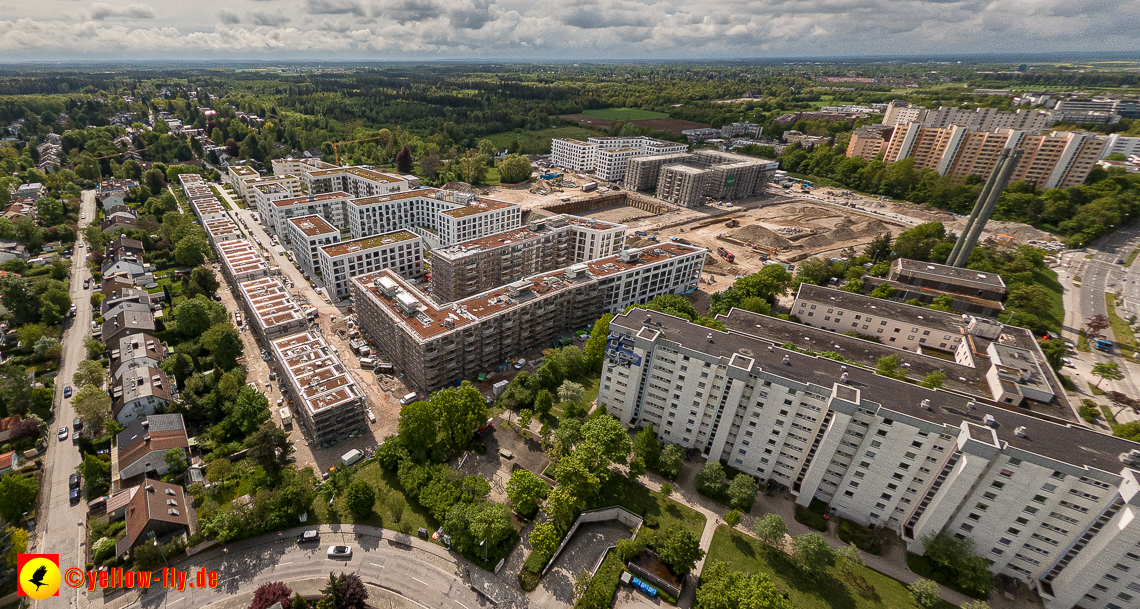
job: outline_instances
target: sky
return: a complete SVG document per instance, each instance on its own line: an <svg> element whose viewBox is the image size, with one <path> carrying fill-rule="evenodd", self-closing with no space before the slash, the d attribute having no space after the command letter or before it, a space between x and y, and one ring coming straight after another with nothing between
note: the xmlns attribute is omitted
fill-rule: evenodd
<svg viewBox="0 0 1140 609"><path fill-rule="evenodd" d="M788 57L923 56L962 53L1138 52L1140 43L1140 0L361 0L173 0L86 2L78 0L0 0L0 61L57 61L195 59L439 60L443 59L548 60L742 59Z"/></svg>

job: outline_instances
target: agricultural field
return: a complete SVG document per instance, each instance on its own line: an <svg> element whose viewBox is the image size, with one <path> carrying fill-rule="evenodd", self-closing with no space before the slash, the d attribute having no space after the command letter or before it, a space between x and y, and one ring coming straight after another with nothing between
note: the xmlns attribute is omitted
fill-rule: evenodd
<svg viewBox="0 0 1140 609"><path fill-rule="evenodd" d="M579 127L560 127L535 131L510 131L491 134L486 136L498 149L506 149L513 140L519 140L520 146L520 152L527 154L546 154L550 153L551 139L556 138L567 138L584 140L590 137L599 135L597 131Z"/></svg>

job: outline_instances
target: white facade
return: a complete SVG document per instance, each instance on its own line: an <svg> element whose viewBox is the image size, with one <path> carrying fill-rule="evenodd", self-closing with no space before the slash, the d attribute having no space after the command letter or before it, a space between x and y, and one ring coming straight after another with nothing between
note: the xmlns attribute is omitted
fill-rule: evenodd
<svg viewBox="0 0 1140 609"><path fill-rule="evenodd" d="M1101 153L1100 159L1103 159L1112 154L1123 154L1127 157L1134 155L1140 154L1140 137L1129 137L1116 133L1108 136L1108 141L1104 149Z"/></svg>
<svg viewBox="0 0 1140 609"><path fill-rule="evenodd" d="M787 486L803 506L817 499L829 504L832 512L861 523L886 527L906 540L909 550L921 553L924 538L942 532L971 539L993 570L1036 587L1049 609L1121 609L1135 606L1140 583L1140 488L1135 480L1140 463L1140 445L1075 425L1060 425L1017 411L993 407L960 394L928 389L874 374L863 368L779 348L764 337L763 316L746 313L756 330L721 332L655 312L635 311L612 320L598 402L629 427L652 423L661 440L696 449L743 472Z"/></svg>
<svg viewBox="0 0 1140 609"><path fill-rule="evenodd" d="M572 171L583 172L592 170L595 165L595 155L600 146L572 139L560 138L554 138L551 144L551 162L553 166L565 168Z"/></svg>
<svg viewBox="0 0 1140 609"><path fill-rule="evenodd" d="M629 159L639 156L667 154L687 151L688 145L641 136L589 138L588 142L561 138L552 140L551 165L579 172L596 171L599 179L614 181L623 179Z"/></svg>
<svg viewBox="0 0 1140 609"><path fill-rule="evenodd" d="M442 247L517 228L521 225L521 209L520 205L480 197L470 194L432 189L419 189L412 192L383 196L351 199L347 205L348 223L354 240L404 229L412 230L424 238L431 247Z"/></svg>
<svg viewBox="0 0 1140 609"><path fill-rule="evenodd" d="M642 149L635 147L609 149L601 148L595 152L595 175L600 179L608 181L618 181L624 179L629 159L643 155Z"/></svg>
<svg viewBox="0 0 1140 609"><path fill-rule="evenodd" d="M311 215L295 218L291 218L285 223L288 240L288 245L294 254L295 258L307 277L314 278L321 269L318 253L320 248L340 241L340 230L317 215Z"/></svg>
<svg viewBox="0 0 1140 609"><path fill-rule="evenodd" d="M419 180L414 176L404 176L382 172L362 167L336 167L329 169L312 170L300 173L309 193L314 194L333 192L346 192L355 197L367 197L406 192L419 187Z"/></svg>
<svg viewBox="0 0 1140 609"><path fill-rule="evenodd" d="M221 260L223 272L230 281L238 283L252 279L268 276L270 269L266 261L249 241L245 239L233 239L215 243L215 248Z"/></svg>
<svg viewBox="0 0 1140 609"><path fill-rule="evenodd" d="M804 283L798 292L791 310L804 324L841 333L851 331L878 338L884 345L911 351L929 347L955 352L963 337L959 327L962 323L961 316L934 310L822 287Z"/></svg>
<svg viewBox="0 0 1140 609"><path fill-rule="evenodd" d="M318 263L324 284L329 293L339 299L348 298L351 294L350 278L387 268L409 279L416 279L424 274L422 238L406 229L393 232L320 247L317 251Z"/></svg>
<svg viewBox="0 0 1140 609"><path fill-rule="evenodd" d="M332 192L278 200L269 205L266 213L262 215L264 226L282 238L289 238L287 224L289 219L316 215L343 232L347 228L346 209L350 196L343 192Z"/></svg>

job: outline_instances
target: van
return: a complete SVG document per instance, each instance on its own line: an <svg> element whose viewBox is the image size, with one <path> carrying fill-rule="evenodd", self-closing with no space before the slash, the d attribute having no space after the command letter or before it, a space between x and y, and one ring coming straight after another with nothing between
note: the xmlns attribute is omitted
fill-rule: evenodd
<svg viewBox="0 0 1140 609"><path fill-rule="evenodd" d="M376 359L366 357L359 360L361 368L369 369L374 367L376 363Z"/></svg>
<svg viewBox="0 0 1140 609"><path fill-rule="evenodd" d="M370 423L376 423L376 418L372 410L370 409L366 409L366 415Z"/></svg>
<svg viewBox="0 0 1140 609"><path fill-rule="evenodd" d="M282 407L279 412L281 421L283 427L291 424L292 419L290 411L287 407Z"/></svg>
<svg viewBox="0 0 1140 609"><path fill-rule="evenodd" d="M364 453L358 449L354 449L345 453L341 458L342 463L346 466L350 466L360 461L364 457Z"/></svg>
<svg viewBox="0 0 1140 609"><path fill-rule="evenodd" d="M405 395L401 400L401 405L406 405L413 402L417 400L418 394L413 392Z"/></svg>

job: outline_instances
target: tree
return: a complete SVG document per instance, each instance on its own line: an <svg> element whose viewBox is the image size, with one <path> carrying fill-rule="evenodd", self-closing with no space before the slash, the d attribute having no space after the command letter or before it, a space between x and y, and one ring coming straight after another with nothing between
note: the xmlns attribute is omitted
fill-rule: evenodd
<svg viewBox="0 0 1140 609"><path fill-rule="evenodd" d="M437 442L438 434L437 422L438 418L436 410L428 401L417 401L405 405L401 408L398 423L398 434L401 441L414 454L419 455L421 459L428 454Z"/></svg>
<svg viewBox="0 0 1140 609"><path fill-rule="evenodd" d="M290 609L309 609L309 604L307 600L299 593L295 593L290 606L289 605Z"/></svg>
<svg viewBox="0 0 1140 609"><path fill-rule="evenodd" d="M532 547L533 551L548 557L554 552L561 541L561 536L555 525L551 522L545 522L535 526L529 535L528 540Z"/></svg>
<svg viewBox="0 0 1140 609"><path fill-rule="evenodd" d="M9 522L18 522L22 521L24 513L29 511L33 508L39 487L33 478L17 473L10 473L0 477L0 517Z"/></svg>
<svg viewBox="0 0 1140 609"><path fill-rule="evenodd" d="M669 482L663 482L660 486L660 492L664 497L668 497L672 495L673 489L673 485Z"/></svg>
<svg viewBox="0 0 1140 609"><path fill-rule="evenodd" d="M734 509L725 515L724 520L727 525L731 527L734 527L738 525L741 519L741 514L738 510Z"/></svg>
<svg viewBox="0 0 1140 609"><path fill-rule="evenodd" d="M1050 314L1050 292L1044 287L1037 285L1021 285L1010 290L1005 303L1007 307L1012 309L1039 317Z"/></svg>
<svg viewBox="0 0 1140 609"><path fill-rule="evenodd" d="M733 479L729 485L727 494L729 499L729 505L742 512L748 513L752 507L759 489L758 483L754 477L744 474L739 474Z"/></svg>
<svg viewBox="0 0 1140 609"><path fill-rule="evenodd" d="M517 421L521 432L525 435L529 427L534 415L534 411L530 409L522 409L519 414Z"/></svg>
<svg viewBox="0 0 1140 609"><path fill-rule="evenodd" d="M88 357L91 360L97 360L102 359L106 352L106 350L103 343L96 339L90 339L85 344Z"/></svg>
<svg viewBox="0 0 1140 609"><path fill-rule="evenodd" d="M532 169L530 162L527 158L517 154L507 154L498 164L500 179L501 182L510 184L519 183L527 180L531 177Z"/></svg>
<svg viewBox="0 0 1140 609"><path fill-rule="evenodd" d="M1116 381L1124 378L1124 377L1117 362L1101 362L1093 365L1091 373L1100 378L1096 386L1098 389L1102 380L1106 380Z"/></svg>
<svg viewBox="0 0 1140 609"><path fill-rule="evenodd" d="M60 340L47 336L43 336L36 341L33 347L33 351L38 357L51 360L58 359L60 352Z"/></svg>
<svg viewBox="0 0 1140 609"><path fill-rule="evenodd" d="M544 500L549 490L544 481L532 472L522 467L513 471L506 486L506 492L517 512L526 515L535 513L538 508L538 502Z"/></svg>
<svg viewBox="0 0 1140 609"><path fill-rule="evenodd" d="M371 513L376 499L375 492L370 484L362 480L358 480L351 483L346 492L346 503L349 510L356 518L363 518Z"/></svg>
<svg viewBox="0 0 1140 609"><path fill-rule="evenodd" d="M222 457L210 461L206 468L206 477L213 482L219 482L225 480L230 474L233 468L232 463L226 458Z"/></svg>
<svg viewBox="0 0 1140 609"><path fill-rule="evenodd" d="M595 323L585 347L584 353L585 365L591 370L596 372L601 370L607 344L609 325L614 316L610 314L603 314Z"/></svg>
<svg viewBox="0 0 1140 609"><path fill-rule="evenodd" d="M766 573L747 573L731 570L728 563L721 561L712 561L705 566L701 574L701 583L695 594L696 605L697 609L791 609L792 605L779 592Z"/></svg>
<svg viewBox="0 0 1140 609"><path fill-rule="evenodd" d="M953 578L953 582L964 592L974 597L986 597L993 588L994 584L993 576L985 559L977 555L973 542L968 538L961 539L944 533L924 538L924 556L937 568Z"/></svg>
<svg viewBox="0 0 1140 609"><path fill-rule="evenodd" d="M906 378L905 370L899 370L899 358L895 355L891 355L878 358L876 365L876 373L885 376L902 380Z"/></svg>
<svg viewBox="0 0 1140 609"><path fill-rule="evenodd" d="M581 384L567 380L562 383L558 388L557 393L560 401L568 403L576 403L581 400L585 390Z"/></svg>
<svg viewBox="0 0 1140 609"><path fill-rule="evenodd" d="M255 591L254 597L249 609L267 609L276 603L280 603L282 607L290 605L293 592L284 582L271 582L260 585Z"/></svg>
<svg viewBox="0 0 1140 609"><path fill-rule="evenodd" d="M1101 332L1110 326L1110 322L1107 316L1102 314L1098 314L1088 319L1086 323L1086 335L1091 338L1096 338L1101 336Z"/></svg>
<svg viewBox="0 0 1140 609"><path fill-rule="evenodd" d="M960 609L990 609L990 606L985 601L979 600L972 600L963 603L960 605Z"/></svg>
<svg viewBox="0 0 1140 609"><path fill-rule="evenodd" d="M1060 340L1047 340L1043 339L1038 341L1038 344L1046 358L1046 359L1055 372L1060 371L1063 365L1063 359L1069 348Z"/></svg>
<svg viewBox="0 0 1140 609"><path fill-rule="evenodd" d="M230 370L237 365L236 360L241 357L244 347L240 335L234 326L228 322L224 322L214 325L201 336L201 345L213 354L215 365L222 370Z"/></svg>
<svg viewBox="0 0 1140 609"><path fill-rule="evenodd" d="M588 420L582 427L582 445L592 445L597 446L602 456L610 462L621 464L625 464L629 454L632 449L632 444L624 427L615 417L607 416L596 416Z"/></svg>
<svg viewBox="0 0 1140 609"><path fill-rule="evenodd" d="M753 531L759 540L770 547L777 548L781 546L787 533L787 525L779 514L769 513L762 518L758 519L753 522Z"/></svg>
<svg viewBox="0 0 1140 609"><path fill-rule="evenodd" d="M834 562L834 552L820 533L811 532L794 537L792 543L794 556L801 570L810 575L821 575L825 569Z"/></svg>
<svg viewBox="0 0 1140 609"><path fill-rule="evenodd" d="M533 410L541 415L548 414L552 409L554 401L553 396L549 391L542 389L535 394L533 406Z"/></svg>
<svg viewBox="0 0 1140 609"><path fill-rule="evenodd" d="M72 382L76 387L81 388L88 386L93 386L98 389L102 389L107 378L107 372L98 361L84 360L77 365L77 369L72 378Z"/></svg>
<svg viewBox="0 0 1140 609"><path fill-rule="evenodd" d="M207 242L204 236L200 233L192 233L179 240L175 246L174 251L174 258L177 263L184 267L197 267L202 265L205 260L205 251L207 247Z"/></svg>
<svg viewBox="0 0 1140 609"><path fill-rule="evenodd" d="M865 562L860 551L853 542L848 545L842 547L835 551L839 569L843 572L849 574L853 572L856 567L861 567L865 566Z"/></svg>
<svg viewBox="0 0 1140 609"><path fill-rule="evenodd" d="M545 506L545 511L557 527L563 530L568 529L573 522L579 509L585 503L572 493L567 485L560 485L550 490Z"/></svg>
<svg viewBox="0 0 1140 609"><path fill-rule="evenodd" d="M682 468L685 452L683 448L676 444L666 444L663 448L659 457L657 471L663 476L674 481L680 473Z"/></svg>
<svg viewBox="0 0 1140 609"><path fill-rule="evenodd" d="M253 462L262 467L269 476L276 478L288 463L288 458L294 450L293 446L284 430L278 427L270 421L265 421L253 435L249 437L247 444L249 448L248 456ZM258 394L263 400L265 397Z"/></svg>
<svg viewBox="0 0 1140 609"><path fill-rule="evenodd" d="M651 422L647 427L638 432L635 437L633 443L633 451L645 464L649 468L655 468L661 455L661 446L654 431L653 425Z"/></svg>
<svg viewBox="0 0 1140 609"><path fill-rule="evenodd" d="M575 605L584 597L592 582L593 574L591 571L580 571L575 577L573 585L573 601Z"/></svg>
<svg viewBox="0 0 1140 609"><path fill-rule="evenodd" d="M469 150L459 159L459 174L463 181L473 185L484 183L486 174L488 161L486 156L475 150Z"/></svg>
<svg viewBox="0 0 1140 609"><path fill-rule="evenodd" d="M193 293L187 293L186 289L183 294L189 297L193 297L200 293L210 297L214 296L219 285L214 273L210 268L203 266L199 266L192 271L188 280L188 289L193 288Z"/></svg>
<svg viewBox="0 0 1140 609"><path fill-rule="evenodd" d="M171 473L176 474L183 472L187 468L187 464L185 460L183 451L179 448L172 448L163 453L163 458Z"/></svg>
<svg viewBox="0 0 1140 609"><path fill-rule="evenodd" d="M1118 408L1117 415L1126 408L1130 408L1135 412L1140 409L1140 401L1135 400L1124 394L1118 391L1108 391L1106 397Z"/></svg>
<svg viewBox="0 0 1140 609"><path fill-rule="evenodd" d="M919 385L926 388L933 389L941 389L946 378L946 374L940 370L936 370L926 375L920 382Z"/></svg>
<svg viewBox="0 0 1140 609"><path fill-rule="evenodd" d="M724 480L726 476L723 465L719 461L713 460L709 460L702 468L695 477L695 485L697 492L710 497L719 497L725 492L725 485Z"/></svg>
<svg viewBox="0 0 1140 609"><path fill-rule="evenodd" d="M656 549L662 560L677 575L687 575L695 565L698 560L704 556L704 551L700 548L699 540L689 529L682 525L678 524L672 526L656 539Z"/></svg>
<svg viewBox="0 0 1140 609"><path fill-rule="evenodd" d="M406 175L412 174L414 168L412 156L410 148L406 145L396 154L396 168L399 173Z"/></svg>
<svg viewBox="0 0 1140 609"><path fill-rule="evenodd" d="M95 455L86 454L77 470L85 483L85 496L89 501L104 495L109 491L111 483L111 462L102 460Z"/></svg>
<svg viewBox="0 0 1140 609"><path fill-rule="evenodd" d="M202 295L182 301L173 310L175 331L181 335L188 338L201 336L215 324L226 321L228 314L223 306L212 302Z"/></svg>
<svg viewBox="0 0 1140 609"><path fill-rule="evenodd" d="M90 385L85 385L78 392L72 400L72 405L78 415L93 437L101 436L106 425L112 418L112 404L110 396L100 388Z"/></svg>
<svg viewBox="0 0 1140 609"><path fill-rule="evenodd" d="M946 236L945 228L941 222L932 222L917 226L900 234L896 240L894 250L897 257L923 261L931 260L931 254L935 246L939 244ZM899 162L890 164L891 168L902 166L903 162Z"/></svg>
<svg viewBox="0 0 1140 609"><path fill-rule="evenodd" d="M342 577L344 584L342 604L337 607L337 609L366 609L368 605L367 600L369 595L364 583L360 577L355 573L342 573Z"/></svg>
<svg viewBox="0 0 1140 609"><path fill-rule="evenodd" d="M488 417L488 409L483 395L469 381L465 381L457 388L451 388L437 392L432 396L431 402L439 414L439 431L453 452L466 445L476 430L485 424Z"/></svg>
<svg viewBox="0 0 1140 609"><path fill-rule="evenodd" d="M937 583L927 579L922 578L918 578L908 586L909 590L917 605L925 609L931 609L941 602L940 593L940 588Z"/></svg>

